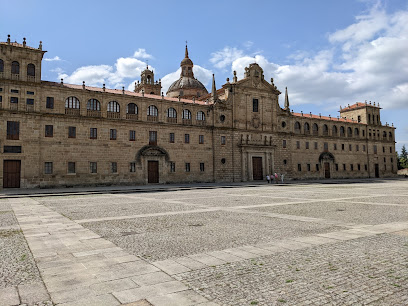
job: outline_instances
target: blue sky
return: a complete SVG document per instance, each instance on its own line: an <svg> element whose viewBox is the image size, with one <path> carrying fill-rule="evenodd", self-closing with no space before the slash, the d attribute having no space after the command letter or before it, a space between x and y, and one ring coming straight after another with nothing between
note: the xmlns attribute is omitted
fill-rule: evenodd
<svg viewBox="0 0 408 306"><path fill-rule="evenodd" d="M65 82L81 84L84 79L88 85L132 88L134 81L139 79L141 71L147 63L154 69L156 79L161 78L164 89L178 77L179 64L184 56L185 41L188 41L190 57L195 65L195 75L210 89L210 78L215 72L217 87L222 86L235 69L242 78L244 66L257 61L263 68L268 81L272 76L281 92L288 86L291 106L294 110L334 116L338 115L339 107L359 101L375 101L383 107L382 122L394 123L396 127L397 150L408 143L408 5L407 0L359 1L296 0L280 1L174 1L40 1L0 0L0 11L18 14L2 14L0 21L0 40L5 41L8 34L20 43L25 36L29 45L36 47L41 39L44 49L48 51L43 62L42 80L58 81L62 76Z"/></svg>

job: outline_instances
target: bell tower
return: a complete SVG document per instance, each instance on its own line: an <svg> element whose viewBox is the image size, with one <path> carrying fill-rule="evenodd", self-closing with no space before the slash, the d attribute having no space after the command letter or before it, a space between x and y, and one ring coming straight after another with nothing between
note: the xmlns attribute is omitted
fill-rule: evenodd
<svg viewBox="0 0 408 306"><path fill-rule="evenodd" d="M161 95L161 80L155 82L154 79L154 74L153 70L149 70L149 69L148 65L145 70L142 71L141 76L141 80L139 84L139 80L136 84L135 82L135 89L134 91L136 92L148 94Z"/></svg>

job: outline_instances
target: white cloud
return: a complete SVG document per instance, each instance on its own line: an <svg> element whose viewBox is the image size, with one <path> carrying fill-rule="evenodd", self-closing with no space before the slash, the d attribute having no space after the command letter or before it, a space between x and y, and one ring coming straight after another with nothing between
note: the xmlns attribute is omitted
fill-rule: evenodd
<svg viewBox="0 0 408 306"><path fill-rule="evenodd" d="M243 77L244 70L250 63L257 62L264 70L265 78L269 81L272 76L278 88L282 90L288 85L291 104L298 104L309 103L325 105L328 109L360 101L369 100L380 102L383 107L392 108L408 108L408 11L400 11L389 15L376 4L366 15L358 16L353 24L328 35L331 47L314 54L300 50L289 56L290 64L284 65L271 62L260 54L256 55L247 55L244 51L229 47L214 53L211 61L216 68L224 68L230 65L231 71L236 70L239 78Z"/></svg>
<svg viewBox="0 0 408 306"><path fill-rule="evenodd" d="M135 50L133 57L136 58L148 59L153 58L153 56L147 53L145 49L141 48L139 48L136 52Z"/></svg>
<svg viewBox="0 0 408 306"><path fill-rule="evenodd" d="M58 56L56 56L52 58L44 58L45 61L61 61L61 58Z"/></svg>

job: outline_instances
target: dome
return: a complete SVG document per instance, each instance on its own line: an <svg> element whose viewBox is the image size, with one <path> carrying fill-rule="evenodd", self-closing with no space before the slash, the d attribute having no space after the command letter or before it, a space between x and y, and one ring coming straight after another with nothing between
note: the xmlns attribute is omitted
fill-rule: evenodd
<svg viewBox="0 0 408 306"><path fill-rule="evenodd" d="M184 58L181 62L180 66L187 65L193 65L193 63L191 59L189 58Z"/></svg>
<svg viewBox="0 0 408 306"><path fill-rule="evenodd" d="M174 91L180 91L181 89L185 90L186 89L197 89L205 91L205 93L208 93L207 90L203 84L198 80L194 78L188 77L180 77L179 79L172 83L167 92L168 93Z"/></svg>

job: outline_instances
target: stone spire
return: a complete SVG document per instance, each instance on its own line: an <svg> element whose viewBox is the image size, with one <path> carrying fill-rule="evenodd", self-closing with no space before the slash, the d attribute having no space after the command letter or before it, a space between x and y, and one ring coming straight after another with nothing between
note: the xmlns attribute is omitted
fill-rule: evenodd
<svg viewBox="0 0 408 306"><path fill-rule="evenodd" d="M212 90L211 95L214 102L217 98L216 87L215 81L215 77L213 73L212 88Z"/></svg>
<svg viewBox="0 0 408 306"><path fill-rule="evenodd" d="M285 110L289 110L289 102L288 93L287 86L285 92L285 97L284 108Z"/></svg>
<svg viewBox="0 0 408 306"><path fill-rule="evenodd" d="M189 58L188 54L188 50L187 43L186 41L185 54L185 58Z"/></svg>

